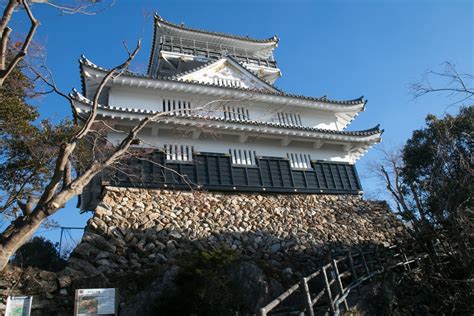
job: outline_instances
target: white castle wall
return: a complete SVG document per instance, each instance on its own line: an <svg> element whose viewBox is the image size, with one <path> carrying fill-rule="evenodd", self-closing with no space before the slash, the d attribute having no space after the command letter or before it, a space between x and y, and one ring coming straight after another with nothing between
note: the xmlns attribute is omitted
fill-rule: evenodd
<svg viewBox="0 0 474 316"><path fill-rule="evenodd" d="M342 146L338 145L326 144L320 148L316 149L309 143L297 142L292 142L287 146L282 146L280 140L262 139L254 137L249 137L244 144L239 141L239 135L231 136L226 136L209 133L201 133L198 139L193 139L191 130L168 130L160 129L157 136L152 135L152 128L147 128L139 137L143 141L140 146L162 149L164 145L175 144L194 146L194 152L228 153L230 149L239 149L255 151L257 156L265 156L286 158L288 153L294 153L309 154L312 160L322 160L344 162L351 162L350 156L343 150ZM126 135L115 132L110 132L108 136L111 143L117 143ZM125 130L124 122L119 122L118 128Z"/></svg>
<svg viewBox="0 0 474 316"><path fill-rule="evenodd" d="M291 105L280 105L253 101L251 93L245 98L240 99L226 98L222 98L220 102L215 102L219 99L202 96L194 94L179 94L144 88L114 86L110 89L109 100L109 105L128 108L161 111L163 107L163 100L170 100L191 101L192 108L197 109L194 113L199 114L205 114L219 116L223 116L222 109L222 105L248 108L250 115L250 119L255 120L273 122L278 122L277 112L300 113L303 126L334 130L342 129L337 124L334 112L324 111Z"/></svg>

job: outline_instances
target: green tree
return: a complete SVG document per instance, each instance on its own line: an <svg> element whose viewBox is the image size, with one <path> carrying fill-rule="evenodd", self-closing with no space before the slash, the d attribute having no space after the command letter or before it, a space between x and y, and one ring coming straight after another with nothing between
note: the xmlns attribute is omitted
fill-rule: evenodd
<svg viewBox="0 0 474 316"><path fill-rule="evenodd" d="M415 98L431 93L447 92L449 98L455 98L451 105L457 105L459 110L456 115L446 114L439 118L433 115L427 115L425 127L414 131L400 153L385 153L379 175L381 176L397 207L398 214L409 223L413 238L421 249L430 255L429 263L424 267L421 282L425 285L424 289L431 288L433 296L430 303L439 304L444 311L464 312L474 307L474 193L474 144L473 140L474 132L474 91L469 88L473 79L471 75L459 74L452 64L447 63L444 72L428 72L429 77L434 75L437 79L448 79L444 86L438 87L426 80L413 86Z"/></svg>
<svg viewBox="0 0 474 316"><path fill-rule="evenodd" d="M12 264L23 267L35 267L43 270L52 271L58 271L64 268L66 261L61 258L56 246L50 241L42 237L34 237L34 238L19 248L12 260Z"/></svg>

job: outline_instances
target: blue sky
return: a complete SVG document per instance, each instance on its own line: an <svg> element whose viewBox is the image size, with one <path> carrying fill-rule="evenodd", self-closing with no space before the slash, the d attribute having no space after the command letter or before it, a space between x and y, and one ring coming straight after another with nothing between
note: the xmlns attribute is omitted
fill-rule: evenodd
<svg viewBox="0 0 474 316"><path fill-rule="evenodd" d="M434 96L413 100L408 87L430 69L439 69L444 61L453 62L461 72L474 73L474 39L473 2L465 0L396 0L272 1L181 1L177 0L147 1L118 0L114 6L94 16L76 15L61 15L54 9L41 5L34 5L34 10L41 22L37 38L47 49L47 62L54 74L59 87L65 91L81 87L77 60L82 53L97 64L110 67L120 63L126 55L121 44L124 40L132 47L138 38L143 39L143 48L134 65L133 70L142 71L146 69L151 44L153 12L157 11L166 19L192 27L260 38L267 38L276 34L281 41L274 55L284 75L275 84L285 91L314 96L326 95L334 99L352 99L363 95L369 100L366 111L358 116L348 129L365 129L379 124L386 130L383 136L386 146L396 146L404 143L413 130L423 126L425 116L429 113L442 115L450 101L440 96ZM43 115L59 119L70 114L69 105L53 95L37 101ZM90 215L78 215L74 200L54 218L63 226L82 226ZM357 163L365 191L377 190L377 183L364 177L364 164L377 159L378 152L373 150ZM58 240L60 231L45 232L47 237Z"/></svg>

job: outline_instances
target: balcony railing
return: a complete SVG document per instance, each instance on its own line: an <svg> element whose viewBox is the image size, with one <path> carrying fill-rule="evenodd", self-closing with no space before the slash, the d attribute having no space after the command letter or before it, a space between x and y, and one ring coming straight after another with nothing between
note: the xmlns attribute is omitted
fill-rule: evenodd
<svg viewBox="0 0 474 316"><path fill-rule="evenodd" d="M277 68L276 63L272 56L267 59L262 58L257 55L257 52L231 46L196 40L165 35L161 35L160 40L161 50L195 56L205 57L211 59L218 59L230 54L239 61L251 65L260 66L264 66L272 68Z"/></svg>

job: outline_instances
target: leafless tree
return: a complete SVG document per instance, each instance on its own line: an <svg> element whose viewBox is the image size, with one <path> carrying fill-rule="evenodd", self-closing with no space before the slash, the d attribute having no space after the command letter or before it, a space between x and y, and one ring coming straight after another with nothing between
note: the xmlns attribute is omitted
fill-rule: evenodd
<svg viewBox="0 0 474 316"><path fill-rule="evenodd" d="M412 83L409 87L412 95L415 100L426 95L434 94L438 94L448 98L450 101L447 108L454 106L469 106L473 104L474 94L474 75L458 71L455 64L451 62L443 62L441 70L427 70L418 82Z"/></svg>
<svg viewBox="0 0 474 316"><path fill-rule="evenodd" d="M19 64L28 54L31 47L38 27L40 23L31 10L31 3L36 3L50 6L58 10L64 14L82 14L93 15L116 2L113 0L104 6L98 6L99 0L75 0L58 2L51 0L7 0L5 7L0 23L0 32L1 36L0 45L0 88L5 80ZM12 45L10 45L12 29L9 25L16 11L21 10L19 9L23 8L30 22L30 27L24 39L18 42L19 49L13 52L11 51ZM14 56L9 59L9 52Z"/></svg>
<svg viewBox="0 0 474 316"><path fill-rule="evenodd" d="M378 161L371 163L369 170L379 179L393 200L398 215L408 222L415 243L430 254L430 262L424 266L419 282L429 285L436 300L454 314L466 310L472 310L472 291L474 284L474 249L472 245L474 238L474 206L472 196L474 174L473 161L474 110L473 105L474 95L473 76L458 71L453 63L445 62L441 71L427 71L420 81L409 86L414 99L429 95L440 96L448 100L444 115L439 118L428 114L425 127L415 131L404 147L399 149L378 148L381 154ZM456 115L449 114L447 110L455 107L459 109Z"/></svg>

